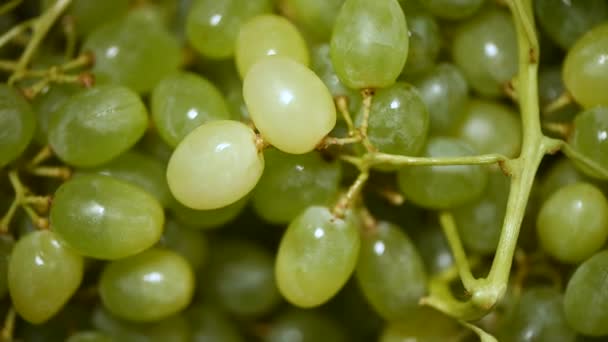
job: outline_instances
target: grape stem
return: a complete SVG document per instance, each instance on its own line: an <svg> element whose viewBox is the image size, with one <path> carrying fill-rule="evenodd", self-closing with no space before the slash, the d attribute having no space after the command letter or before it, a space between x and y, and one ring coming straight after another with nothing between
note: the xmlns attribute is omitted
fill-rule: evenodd
<svg viewBox="0 0 608 342"><path fill-rule="evenodd" d="M563 92L560 96L550 103L546 105L543 109L542 113L545 115L548 115L567 106L573 102L573 98L569 92Z"/></svg>
<svg viewBox="0 0 608 342"><path fill-rule="evenodd" d="M348 129L348 133L349 137L351 137L355 136L355 128L348 107L348 99L344 96L339 96L335 98L336 107L341 114L346 124Z"/></svg>
<svg viewBox="0 0 608 342"><path fill-rule="evenodd" d="M16 313L14 308L12 306L8 311L5 319L3 327L0 334L2 341L13 341L14 328L15 324Z"/></svg>
<svg viewBox="0 0 608 342"><path fill-rule="evenodd" d="M36 212L32 207L33 205L47 212L51 201L50 197L32 196L29 190L24 186L20 180L16 170L11 170L8 174L9 180L15 192L15 197L6 213L0 221L0 234L4 234L8 233L9 225L20 205L32 221L38 228L45 229L49 227L48 219L40 216Z"/></svg>
<svg viewBox="0 0 608 342"><path fill-rule="evenodd" d="M343 218L345 215L347 209L352 206L352 205L357 198L368 179L369 175L368 169L363 169L353 184L349 188L347 192L339 199L337 203L332 210L333 215L339 218Z"/></svg>
<svg viewBox="0 0 608 342"><path fill-rule="evenodd" d="M3 15L9 12L18 6L23 0L11 0L1 6L0 7L0 15Z"/></svg>
<svg viewBox="0 0 608 342"><path fill-rule="evenodd" d="M361 137L361 141L368 152L372 152L377 151L369 139L367 132L368 130L369 119L374 92L372 89L363 89L361 92L362 97L363 115L362 121L359 128L359 133Z"/></svg>

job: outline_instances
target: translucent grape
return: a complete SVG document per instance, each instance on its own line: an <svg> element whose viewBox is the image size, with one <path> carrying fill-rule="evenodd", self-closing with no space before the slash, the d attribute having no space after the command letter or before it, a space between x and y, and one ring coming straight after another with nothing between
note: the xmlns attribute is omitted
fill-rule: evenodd
<svg viewBox="0 0 608 342"><path fill-rule="evenodd" d="M405 17L397 0L379 0L375 1L357 0L346 0L340 10L336 19L331 41L331 56L336 73L344 84L353 89L386 87L394 83L405 65L408 53L409 37Z"/></svg>
<svg viewBox="0 0 608 342"><path fill-rule="evenodd" d="M286 19L280 16L268 14L254 17L241 26L236 42L235 51L236 64L241 78L245 78L245 76L252 66L266 56L274 55L287 57L308 67L309 61L309 54L307 46L302 36L294 25Z"/></svg>
<svg viewBox="0 0 608 342"><path fill-rule="evenodd" d="M574 129L570 137L569 142L574 149L604 169L608 169L608 106L599 106L584 111L578 114L574 121ZM585 166L574 161L581 171L590 176L596 178L605 179L601 175Z"/></svg>
<svg viewBox="0 0 608 342"><path fill-rule="evenodd" d="M310 70L304 66L286 57L276 56L266 57L251 68L244 81L243 93L251 118L265 140L280 150L288 153L299 154L309 152L328 134L335 125L336 119L336 111L332 96L321 80Z"/></svg>
<svg viewBox="0 0 608 342"><path fill-rule="evenodd" d="M485 254L491 254L495 252L502 229L509 192L509 178L502 173L500 169L494 169L489 173L488 183L481 197L474 201L465 205L453 209L452 213L462 241L465 247L475 252Z"/></svg>
<svg viewBox="0 0 608 342"><path fill-rule="evenodd" d="M581 264L576 270L570 279L567 285L564 297L564 309L566 318L569 325L576 331L585 335L596 336L608 335L608 294L605 290L608 285L608 279L606 275L608 272L608 250L603 250Z"/></svg>
<svg viewBox="0 0 608 342"><path fill-rule="evenodd" d="M252 190L261 176L264 165L263 154L256 148L256 136L252 129L240 122L225 120L219 120L205 123L187 135L175 150L168 164L167 177L169 187L175 198L183 204L194 209L205 210L221 208L239 200Z"/></svg>
<svg viewBox="0 0 608 342"><path fill-rule="evenodd" d="M344 285L355 268L360 245L360 240L357 226L349 214L345 219L336 218L327 208L314 206L307 209L289 225L281 241L276 261L275 273L279 290L286 299L293 304L300 307L313 307L324 303L336 294Z"/></svg>
<svg viewBox="0 0 608 342"><path fill-rule="evenodd" d="M239 329L227 314L218 309L208 305L196 305L187 311L186 314L190 324L192 332L192 341L199 342L213 341L232 342L241 342L245 341L240 334Z"/></svg>
<svg viewBox="0 0 608 342"><path fill-rule="evenodd" d="M452 19L450 20L462 19L471 16L481 8L484 2L483 0L426 0L419 2L434 15L443 19Z"/></svg>
<svg viewBox="0 0 608 342"><path fill-rule="evenodd" d="M511 80L518 70L518 55L516 34L513 22L508 12L496 9L489 9L481 12L461 25L455 33L451 51L454 62L464 73L471 87L480 94L487 97L500 97L503 93L503 87L505 83Z"/></svg>
<svg viewBox="0 0 608 342"><path fill-rule="evenodd" d="M201 76L187 72L179 72L163 78L153 89L151 97L151 114L159 134L170 146L175 147L190 132L205 122L230 118L230 112L223 96L213 84Z"/></svg>
<svg viewBox="0 0 608 342"><path fill-rule="evenodd" d="M425 145L429 129L429 114L423 101L415 87L406 83L398 82L391 86L377 91L373 99L368 122L368 136L372 144L380 151L385 153L414 156L419 155ZM356 121L360 122L363 120L363 111L360 111Z"/></svg>
<svg viewBox="0 0 608 342"><path fill-rule="evenodd" d="M115 261L107 265L101 276L99 288L101 299L105 307L113 314L124 319L140 322L157 321L170 316L184 309L192 299L194 287L194 276L191 266L182 256L171 251L158 248L153 248L134 256Z"/></svg>
<svg viewBox="0 0 608 342"><path fill-rule="evenodd" d="M412 14L407 13L407 24L409 31L409 46L407 60L404 68L402 72L405 76L419 75L428 71L434 66L440 52L442 41L441 33L439 26L434 17L424 12L415 12Z"/></svg>
<svg viewBox="0 0 608 342"><path fill-rule="evenodd" d="M227 58L232 56L234 52L235 42L241 26L246 20L260 14L272 12L272 2L269 0L250 0L246 1L232 0L201 0L193 3L192 7L186 19L186 35L190 43L197 52L208 58L222 59Z"/></svg>
<svg viewBox="0 0 608 342"><path fill-rule="evenodd" d="M356 269L356 278L363 293L369 302L380 315L388 320L403 320L413 317L419 308L418 301L425 295L427 280L423 262L411 240L402 231L399 227L387 222L380 222L374 231L363 234L361 244L361 248Z"/></svg>
<svg viewBox="0 0 608 342"><path fill-rule="evenodd" d="M336 198L341 178L341 166L339 162L326 162L316 151L301 155L290 155L274 149L265 150L265 170L253 193L252 200L253 208L260 217L269 222L279 224L287 224L308 207L314 205L327 205Z"/></svg>
<svg viewBox="0 0 608 342"><path fill-rule="evenodd" d="M522 128L518 114L510 108L502 104L495 102L483 100L472 100L465 107L462 121L458 125L456 129L456 135L460 138L469 143L475 150L481 154L487 154L496 153L504 155L508 157L514 157L519 156L522 137Z"/></svg>
<svg viewBox="0 0 608 342"><path fill-rule="evenodd" d="M84 42L82 50L94 52L95 58L95 64L93 70L97 83L110 83L124 85L139 93L145 93L151 90L158 81L178 68L181 61L181 52L177 40L157 22L149 20L135 11L128 15L106 23L93 31Z"/></svg>
<svg viewBox="0 0 608 342"><path fill-rule="evenodd" d="M537 218L537 230L542 247L548 254L565 263L579 263L590 257L602 247L608 238L608 201L599 189L588 183L576 183L563 187L552 194L543 204Z"/></svg>
<svg viewBox="0 0 608 342"><path fill-rule="evenodd" d="M608 63L606 60L608 53L608 24L602 24L591 29L575 42L575 43L569 50L563 64L563 77L565 86L576 101L585 108L590 108L599 105L608 106L608 101L604 89L608 88Z"/></svg>
<svg viewBox="0 0 608 342"><path fill-rule="evenodd" d="M64 244L50 231L37 231L23 237L16 243L11 255L8 266L8 280L9 290L13 305L18 314L27 321L36 324L46 321L59 311L76 291L82 281L84 266L83 258L77 254Z"/></svg>
<svg viewBox="0 0 608 342"><path fill-rule="evenodd" d="M78 252L83 255L101 259L118 259L141 252L156 243L160 238L164 221L164 213L162 207L154 197L140 188L108 176L100 175L82 175L62 184L56 192L50 214L51 225L56 234Z"/></svg>
<svg viewBox="0 0 608 342"><path fill-rule="evenodd" d="M240 316L249 317L261 316L270 313L280 302L281 298L275 283L274 272L274 258L269 252L257 245L243 240L233 240L231 241L224 241L213 245L209 264L204 277L201 288L203 294L208 296L209 300L215 301L228 313Z"/></svg>
<svg viewBox="0 0 608 342"><path fill-rule="evenodd" d="M172 197L168 188L165 176L165 165L160 161L148 155L131 150L110 161L110 162L94 168L78 170L77 173L95 173L110 176L137 186L148 192L156 198L163 207L167 207L172 200Z"/></svg>
<svg viewBox="0 0 608 342"><path fill-rule="evenodd" d="M71 97L51 119L49 123L49 142L53 150L59 158L70 165L82 167L91 167L100 165L105 163L131 148L143 135L146 129L148 122L146 109L138 96L127 88L119 86L100 86L83 91Z"/></svg>
<svg viewBox="0 0 608 342"><path fill-rule="evenodd" d="M468 96L468 85L465 77L458 67L448 63L441 63L430 71L413 82L418 90L421 97L428 109L430 116L430 131L435 134L445 134L459 121L463 115Z"/></svg>
<svg viewBox="0 0 608 342"><path fill-rule="evenodd" d="M35 116L26 100L15 91L3 83L0 87L0 169L21 155L33 137L36 125Z"/></svg>
<svg viewBox="0 0 608 342"><path fill-rule="evenodd" d="M568 1L535 0L534 4L535 13L538 19L538 24L551 39L554 42L564 49L569 49L577 39L593 27L608 19L608 3L603 0Z"/></svg>
<svg viewBox="0 0 608 342"><path fill-rule="evenodd" d="M266 342L286 342L297 341L308 342L321 341L342 342L347 341L345 333L338 324L322 312L317 312L309 310L296 310L292 309L284 313L280 314L272 324L269 331L264 340Z"/></svg>
<svg viewBox="0 0 608 342"><path fill-rule="evenodd" d="M414 203L425 208L440 209L450 209L470 202L480 197L487 183L487 173L480 165L442 166L413 166L403 167L398 174L399 187L406 197ZM459 139L442 137L435 137L430 139L426 146L424 156L429 157L457 157L475 155L475 151L466 143Z"/></svg>
<svg viewBox="0 0 608 342"><path fill-rule="evenodd" d="M176 201L170 207L171 211L179 222L191 228L204 230L220 228L221 227L233 220L242 212L248 202L249 197L247 196L235 202L224 207L208 210L197 210L189 208Z"/></svg>
<svg viewBox="0 0 608 342"><path fill-rule="evenodd" d="M318 41L328 41L331 36L335 20L340 8L345 0L279 0L280 6L285 16L292 20Z"/></svg>
<svg viewBox="0 0 608 342"><path fill-rule="evenodd" d="M208 241L202 233L183 226L172 220L168 220L165 225L164 231L161 240L161 245L183 256L190 264L193 270L195 271L199 270L206 261L208 252Z"/></svg>

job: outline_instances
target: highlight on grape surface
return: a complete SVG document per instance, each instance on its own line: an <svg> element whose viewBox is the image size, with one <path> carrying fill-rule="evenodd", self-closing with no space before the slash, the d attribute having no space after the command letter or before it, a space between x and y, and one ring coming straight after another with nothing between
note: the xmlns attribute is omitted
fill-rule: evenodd
<svg viewBox="0 0 608 342"><path fill-rule="evenodd" d="M564 342L606 341L608 336L608 0L3 0L0 7L0 341L221 341L314 342L369 341L513 341Z"/></svg>

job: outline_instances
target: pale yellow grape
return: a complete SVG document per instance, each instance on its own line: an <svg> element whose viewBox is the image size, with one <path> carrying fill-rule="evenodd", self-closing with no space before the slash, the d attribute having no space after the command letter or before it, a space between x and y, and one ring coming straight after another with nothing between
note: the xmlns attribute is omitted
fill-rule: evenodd
<svg viewBox="0 0 608 342"><path fill-rule="evenodd" d="M299 154L310 152L335 126L336 118L336 111L332 96L326 86L311 70L287 57L277 56L269 56L262 59L251 68L244 80L243 89L243 95L252 120L266 141L278 149L288 153Z"/></svg>
<svg viewBox="0 0 608 342"><path fill-rule="evenodd" d="M169 161L167 169L167 179L170 190L178 201L192 209L205 210L220 208L237 201L252 190L261 176L264 166L263 154L256 148L256 136L252 129L240 122L228 120L219 120L203 124L190 133L182 140L173 153Z"/></svg>
<svg viewBox="0 0 608 342"><path fill-rule="evenodd" d="M307 46L302 36L295 26L289 21L282 16L268 14L255 17L244 24L240 30L235 47L236 63L241 78L244 78L247 73L252 66L263 57L275 55L288 57L306 66L309 66L309 54Z"/></svg>

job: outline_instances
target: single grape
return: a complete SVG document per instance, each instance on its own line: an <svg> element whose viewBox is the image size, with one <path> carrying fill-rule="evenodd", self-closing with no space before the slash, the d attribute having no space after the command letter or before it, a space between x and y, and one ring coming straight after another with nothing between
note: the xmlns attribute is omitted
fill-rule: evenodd
<svg viewBox="0 0 608 342"><path fill-rule="evenodd" d="M132 150L130 150L107 163L94 168L84 169L77 170L77 174L94 173L110 176L137 186L148 192L156 198L163 207L167 207L172 202L172 197L167 184L165 176L165 165L160 161L148 155Z"/></svg>
<svg viewBox="0 0 608 342"><path fill-rule="evenodd" d="M461 329L456 320L434 309L426 307L422 307L415 316L407 320L389 322L383 330L378 342L407 342L411 341L430 342L439 342L448 341L452 338L461 334Z"/></svg>
<svg viewBox="0 0 608 342"><path fill-rule="evenodd" d="M608 201L599 189L588 183L576 183L563 187L552 194L543 204L537 218L537 230L542 247L548 254L565 263L578 263L584 261L602 248L608 238Z"/></svg>
<svg viewBox="0 0 608 342"><path fill-rule="evenodd" d="M428 109L430 116L430 132L434 134L446 134L456 123L460 121L463 115L468 96L468 85L465 77L458 67L448 63L443 63L438 65L430 71L415 80L414 84L418 90L421 97Z"/></svg>
<svg viewBox="0 0 608 342"><path fill-rule="evenodd" d="M189 321L190 328L192 332L192 342L210 342L214 341L229 342L241 342L245 341L241 334L237 325L230 318L227 314L216 308L207 304L203 305L198 304L190 308L185 314Z"/></svg>
<svg viewBox="0 0 608 342"><path fill-rule="evenodd" d="M116 18L124 16L129 11L129 2L122 0L91 1L87 0L73 0L68 12L73 19L76 33L80 36L83 37L88 35L98 27Z"/></svg>
<svg viewBox="0 0 608 342"><path fill-rule="evenodd" d="M487 183L487 172L480 165L440 165L438 166L407 166L402 168L398 174L399 187L408 199L414 203L425 208L438 209L450 209L470 202L480 197ZM471 156L476 154L470 145L459 139L443 137L435 137L429 139L423 155L427 157L454 157Z"/></svg>
<svg viewBox="0 0 608 342"><path fill-rule="evenodd" d="M261 176L264 165L263 155L256 146L256 136L252 129L242 123L228 120L216 120L202 125L187 135L177 147L168 163L167 172L167 178L170 190L177 200L192 209L207 210L220 208L236 202L252 190Z"/></svg>
<svg viewBox="0 0 608 342"><path fill-rule="evenodd" d="M287 57L308 67L309 62L309 53L306 43L296 27L284 17L272 14L258 15L243 24L240 30L236 41L235 52L235 58L237 67L241 78L244 78L253 65L266 56L270 56L274 55Z"/></svg>
<svg viewBox="0 0 608 342"><path fill-rule="evenodd" d="M544 67L539 70L538 83L539 101L541 108L548 106L565 94L566 90L563 82L561 65L555 65L553 66ZM571 122L574 117L580 111L580 107L574 102L573 102L561 108L554 110L550 114L543 117L543 121L548 122ZM561 137L550 131L547 130L546 134L553 135L557 138Z"/></svg>
<svg viewBox="0 0 608 342"><path fill-rule="evenodd" d="M280 304L281 298L275 283L274 272L274 257L262 247L245 240L230 240L212 244L209 266L208 266L200 284L200 289L204 299L215 302L228 313L243 317L256 317L268 314Z"/></svg>
<svg viewBox="0 0 608 342"><path fill-rule="evenodd" d="M394 83L405 65L408 53L409 39L405 16L397 0L378 0L374 1L358 0L346 0L342 6L336 19L331 40L331 56L335 70L341 81L347 86L354 89L386 87Z"/></svg>
<svg viewBox="0 0 608 342"><path fill-rule="evenodd" d="M268 333L263 340L266 342L339 342L347 341L345 332L337 323L323 313L309 310L298 310L292 309L279 315L271 325Z"/></svg>
<svg viewBox="0 0 608 342"><path fill-rule="evenodd" d="M236 66L233 60L208 60L200 65L201 72L208 76L211 81L216 85L223 95L229 108L232 119L238 121L250 121L248 110L243 97L243 93L242 80L236 69Z"/></svg>
<svg viewBox="0 0 608 342"><path fill-rule="evenodd" d="M208 251L208 242L204 235L200 232L181 225L173 220L168 220L165 225L163 235L160 241L160 245L165 247L179 254L189 262L193 270L196 271L200 269L206 263Z"/></svg>
<svg viewBox="0 0 608 342"><path fill-rule="evenodd" d="M451 51L454 62L464 73L470 86L481 95L487 97L498 97L502 95L504 85L514 77L518 68L518 57L517 38L513 22L508 12L502 10L490 8L482 11L459 26L454 35Z"/></svg>
<svg viewBox="0 0 608 342"><path fill-rule="evenodd" d="M442 230L438 225L431 225L427 226L423 226L413 232L412 238L423 261L428 274L433 275L437 274L453 266L454 265L454 261L450 247Z"/></svg>
<svg viewBox="0 0 608 342"><path fill-rule="evenodd" d="M455 129L456 136L469 143L475 150L481 154L489 154L496 153L504 155L508 157L515 157L519 155L520 151L522 136L522 128L518 113L506 106L497 102L485 100L471 100L465 107L462 119Z"/></svg>
<svg viewBox="0 0 608 342"><path fill-rule="evenodd" d="M401 73L406 77L422 74L432 69L438 59L442 42L441 32L438 24L434 17L428 13L424 12L415 12L412 14L407 13L407 23L409 35L409 46L407 60L404 68Z"/></svg>
<svg viewBox="0 0 608 342"><path fill-rule="evenodd" d="M221 208L206 210L197 210L189 208L176 201L173 202L170 208L176 219L182 224L194 229L207 230L220 228L233 220L242 212L249 200L249 196L246 196L233 203Z"/></svg>
<svg viewBox="0 0 608 342"><path fill-rule="evenodd" d="M355 268L360 245L360 240L357 225L349 212L344 219L336 217L325 207L314 206L307 209L290 223L281 241L276 259L275 274L279 291L291 303L300 307L313 307L322 304L330 299L343 287Z"/></svg>
<svg viewBox="0 0 608 342"><path fill-rule="evenodd" d="M191 301L194 290L194 274L190 265L181 255L164 249L153 248L136 255L109 263L101 274L99 289L102 302L105 308L118 317L128 320L138 322L157 321L166 318L183 310Z"/></svg>
<svg viewBox="0 0 608 342"><path fill-rule="evenodd" d="M33 137L36 125L36 119L30 106L24 98L9 86L2 84L0 87L0 169L21 155L28 145Z"/></svg>
<svg viewBox="0 0 608 342"><path fill-rule="evenodd" d="M151 95L151 114L159 134L170 146L175 147L182 141L187 134L204 123L213 120L224 120L230 118L230 112L223 96L217 88L208 80L198 75L187 72L178 72L163 78L154 88Z"/></svg>
<svg viewBox="0 0 608 342"><path fill-rule="evenodd" d="M42 93L35 97L32 102L32 108L36 116L36 130L34 136L34 140L41 145L48 145L48 134L51 117L68 101L68 99L81 89L75 85L69 84L57 84L49 88L48 91Z"/></svg>
<svg viewBox="0 0 608 342"><path fill-rule="evenodd" d="M481 8L484 3L484 0L427 0L419 2L434 15L442 19L455 20L463 19L474 14Z"/></svg>
<svg viewBox="0 0 608 342"><path fill-rule="evenodd" d="M164 213L162 207L154 197L140 188L109 176L99 175L83 175L74 178L62 184L55 194L50 214L51 226L56 234L79 253L86 256L102 259L118 259L138 253L150 247L160 239L164 222Z"/></svg>
<svg viewBox="0 0 608 342"><path fill-rule="evenodd" d="M8 264L8 281L9 291L14 308L23 319L31 323L38 324L46 321L57 313L67 302L77 290L82 280L84 268L83 258L73 251L56 237L55 233L47 230L41 230L22 237L15 245Z"/></svg>
<svg viewBox="0 0 608 342"><path fill-rule="evenodd" d="M566 1L536 0L534 3L535 14L538 19L538 24L550 38L554 42L564 49L569 49L578 38L595 26L608 19L608 3L604 0Z"/></svg>
<svg viewBox="0 0 608 342"><path fill-rule="evenodd" d="M361 290L373 308L384 318L388 320L405 320L416 315L419 308L418 301L426 294L427 286L427 280L423 262L411 240L399 227L387 222L379 222L373 230L366 232L362 235L360 251L355 275Z"/></svg>
<svg viewBox="0 0 608 342"><path fill-rule="evenodd" d="M307 33L311 35L316 41L328 41L331 37L332 32L337 14L345 0L279 0L279 6L283 14L288 18L293 21Z"/></svg>
<svg viewBox="0 0 608 342"><path fill-rule="evenodd" d="M316 152L299 155L291 155L275 149L265 150L265 171L253 192L252 201L253 208L260 217L269 222L277 224L287 224L308 207L315 205L329 205L337 196L341 178L341 164L337 161L327 162Z"/></svg>
<svg viewBox="0 0 608 342"><path fill-rule="evenodd" d="M71 165L81 167L92 167L106 163L129 149L144 135L148 122L146 108L138 96L127 88L120 86L100 86L77 93L66 102L51 118L49 125L49 141L50 145L59 158Z"/></svg>
<svg viewBox="0 0 608 342"><path fill-rule="evenodd" d="M124 85L139 93L145 93L151 90L158 81L178 68L182 58L178 42L160 23L153 21L135 11L127 15L106 23L93 31L83 43L82 51L91 51L95 56L95 64L92 70L98 83L108 83Z"/></svg>
<svg viewBox="0 0 608 342"><path fill-rule="evenodd" d="M300 154L312 151L325 136L329 133L336 123L336 111L332 96L324 84L311 70L287 57L277 56L269 56L261 60L252 67L244 80L243 93L251 118L265 140L280 150L289 153Z"/></svg>
<svg viewBox="0 0 608 342"><path fill-rule="evenodd" d="M217 59L223 59L231 57L234 53L235 43L241 26L248 19L260 14L266 13L270 13L272 9L272 0L250 0L246 1L232 0L200 0L194 2L186 18L186 35L189 42L196 51L205 57Z"/></svg>
<svg viewBox="0 0 608 342"><path fill-rule="evenodd" d="M592 336L601 336L608 335L608 293L606 289L608 286L608 279L606 275L608 272L608 250L603 250L582 263L578 267L568 282L564 297L564 309L566 318L569 325L579 333Z"/></svg>
<svg viewBox="0 0 608 342"><path fill-rule="evenodd" d="M590 30L577 40L574 45L570 48L563 63L563 79L566 87L574 99L584 108L591 108L598 105L608 106L608 101L604 91L608 86L608 24L601 24Z"/></svg>
<svg viewBox="0 0 608 342"><path fill-rule="evenodd" d="M539 199L543 203L556 191L567 185L573 184L579 182L585 182L589 183L594 182L588 177L587 177L577 169L574 163L566 157L562 157L549 167L544 173L539 183Z"/></svg>
<svg viewBox="0 0 608 342"><path fill-rule="evenodd" d="M569 139L571 146L585 157L589 159L605 170L608 170L608 106L599 106L584 111L580 113L575 117L574 124L574 129ZM584 173L591 177L605 180L606 178L582 164L575 161L575 165Z"/></svg>
<svg viewBox="0 0 608 342"><path fill-rule="evenodd" d="M72 334L65 342L113 342L110 336L101 332L95 331L82 331Z"/></svg>

